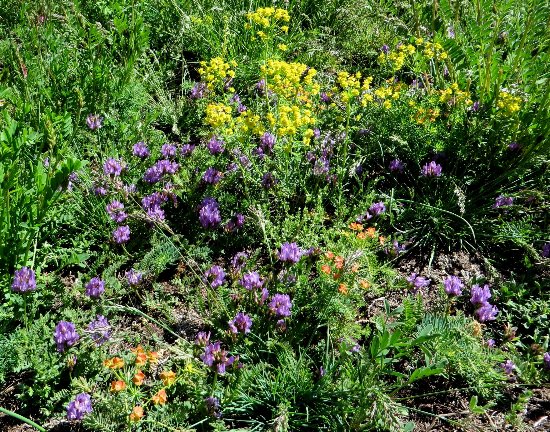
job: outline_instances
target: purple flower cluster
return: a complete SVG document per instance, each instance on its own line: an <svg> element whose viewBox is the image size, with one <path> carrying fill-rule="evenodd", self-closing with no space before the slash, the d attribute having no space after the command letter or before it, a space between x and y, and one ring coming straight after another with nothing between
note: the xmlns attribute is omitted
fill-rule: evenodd
<svg viewBox="0 0 550 432"><path fill-rule="evenodd" d="M450 296L461 296L464 285L459 277L455 276L448 276L443 282L445 292Z"/></svg>
<svg viewBox="0 0 550 432"><path fill-rule="evenodd" d="M441 176L442 172L442 166L438 164L434 161L430 161L432 162L425 164L422 168L422 175L428 177L437 177Z"/></svg>
<svg viewBox="0 0 550 432"><path fill-rule="evenodd" d="M146 212L148 217L153 221L163 221L165 218L165 214L161 207L163 203L168 202L168 194L160 192L155 192L150 195L146 196L142 199L142 207Z"/></svg>
<svg viewBox="0 0 550 432"><path fill-rule="evenodd" d="M199 99L204 98L207 91L207 87L205 83L200 82L196 82L191 90L190 94L190 98L193 99Z"/></svg>
<svg viewBox="0 0 550 432"><path fill-rule="evenodd" d="M254 271L255 272L249 272L243 275L243 277L239 280L239 284L246 289L250 291L257 289L262 288L264 282L261 278L258 272Z"/></svg>
<svg viewBox="0 0 550 432"><path fill-rule="evenodd" d="M472 286L471 291L471 297L470 302L478 307L475 312L477 319L481 322L495 320L498 313L498 308L490 304L488 301L491 296L489 285L485 285L481 288L478 284Z"/></svg>
<svg viewBox="0 0 550 432"><path fill-rule="evenodd" d="M227 367L232 365L237 360L238 362L238 357L232 356L228 356L228 352L221 348L221 341L216 341L215 343L206 345L204 353L200 357L204 364L210 367L214 370L221 375L225 374Z"/></svg>
<svg viewBox="0 0 550 432"><path fill-rule="evenodd" d="M105 286L104 281L103 281L98 277L94 277L85 285L86 291L86 295L87 295L94 298L99 298L101 294L105 292Z"/></svg>
<svg viewBox="0 0 550 432"><path fill-rule="evenodd" d="M228 232L232 232L239 229L243 227L245 219L244 215L240 213L236 213L226 225L226 229Z"/></svg>
<svg viewBox="0 0 550 432"><path fill-rule="evenodd" d="M179 168L179 163L171 161L167 159L163 159L158 161L152 166L147 169L144 174L143 178L145 182L153 184L158 182L162 179L164 175L172 175L176 173Z"/></svg>
<svg viewBox="0 0 550 432"><path fill-rule="evenodd" d="M111 332L110 331L111 327L108 321L105 317L101 315L97 315L97 318L88 325L88 331L90 332L90 336L97 346L99 346L106 342L110 337Z"/></svg>
<svg viewBox="0 0 550 432"><path fill-rule="evenodd" d="M303 252L296 243L290 243L286 242L281 245L281 249L278 253L278 257L280 261L292 264L297 263L300 259L303 254Z"/></svg>
<svg viewBox="0 0 550 432"><path fill-rule="evenodd" d="M241 312L239 312L233 320L229 321L229 330L234 334L238 334L239 332L245 334L249 333L252 325L252 319L247 315Z"/></svg>
<svg viewBox="0 0 550 432"><path fill-rule="evenodd" d="M86 123L88 127L92 130L94 130L98 129L102 127L102 124L103 118L95 114L89 114L87 118L86 119Z"/></svg>
<svg viewBox="0 0 550 432"><path fill-rule="evenodd" d="M542 257L547 258L549 258L550 256L550 242L548 242L543 245L541 252Z"/></svg>
<svg viewBox="0 0 550 432"><path fill-rule="evenodd" d="M216 168L209 167L205 172L202 177L202 179L205 183L214 185L220 182L221 178L222 180L223 173L215 169Z"/></svg>
<svg viewBox="0 0 550 432"><path fill-rule="evenodd" d="M143 275L142 273L133 269L131 269L125 272L125 274L126 280L128 284L128 285L133 286L139 285L142 281Z"/></svg>
<svg viewBox="0 0 550 432"><path fill-rule="evenodd" d="M93 409L92 410L91 398L89 394L85 393L80 393L68 404L67 409L67 416L68 420L80 420L87 414L91 413Z"/></svg>
<svg viewBox="0 0 550 432"><path fill-rule="evenodd" d="M291 315L292 301L291 303L290 297L286 294L282 294L276 293L271 299L268 305L270 312L274 314L277 317L283 318Z"/></svg>
<svg viewBox="0 0 550 432"><path fill-rule="evenodd" d="M225 281L226 274L222 267L214 265L204 273L205 282L209 282L212 288L217 288L223 285Z"/></svg>
<svg viewBox="0 0 550 432"><path fill-rule="evenodd" d="M161 154L166 158L175 157L177 152L177 147L173 144L167 143L162 145L161 150Z"/></svg>
<svg viewBox="0 0 550 432"><path fill-rule="evenodd" d="M204 347L208 345L210 340L211 333L209 331L208 333L201 331L202 332L198 332L198 333L195 340L195 344L199 346Z"/></svg>
<svg viewBox="0 0 550 432"><path fill-rule="evenodd" d="M266 172L262 177L261 184L264 189L268 190L272 188L276 185L278 181L275 177L273 173L269 172Z"/></svg>
<svg viewBox="0 0 550 432"><path fill-rule="evenodd" d="M511 375L516 367L516 366L512 361L508 359L506 362L500 364L500 366L504 371L507 375Z"/></svg>
<svg viewBox="0 0 550 432"><path fill-rule="evenodd" d="M111 219L117 223L121 223L127 219L127 215L124 211L124 206L120 201L114 200L106 206L106 210Z"/></svg>
<svg viewBox="0 0 550 432"><path fill-rule="evenodd" d="M384 202L376 202L378 203L374 203L369 207L369 211L373 216L377 216L385 212L386 208Z"/></svg>
<svg viewBox="0 0 550 432"><path fill-rule="evenodd" d="M407 281L411 284L417 289L429 286L431 282L431 280L424 277L419 276L418 277L416 273L412 273L407 279Z"/></svg>
<svg viewBox="0 0 550 432"><path fill-rule="evenodd" d="M121 175L123 168L122 162L113 158L108 158L103 165L103 170L105 175L112 176L116 177Z"/></svg>
<svg viewBox="0 0 550 432"><path fill-rule="evenodd" d="M184 144L181 149L181 154L184 156L190 156L194 150L195 149L195 145L193 144Z"/></svg>
<svg viewBox="0 0 550 432"><path fill-rule="evenodd" d="M71 322L64 321L60 321L55 328L54 335L54 339L56 343L58 352L64 352L65 349L74 345L80 338L79 334L76 331L75 324Z"/></svg>
<svg viewBox="0 0 550 432"><path fill-rule="evenodd" d="M220 403L218 399L218 398L211 396L206 398L205 399L206 410L208 414L209 415L218 419L222 417L222 415L220 411Z"/></svg>
<svg viewBox="0 0 550 432"><path fill-rule="evenodd" d="M206 146L209 151L212 155L215 155L220 154L224 152L224 144L225 144L223 140L214 135L210 139L206 144Z"/></svg>
<svg viewBox="0 0 550 432"><path fill-rule="evenodd" d="M114 241L118 244L127 243L130 239L130 229L128 225L123 225L125 226L120 226L113 231L113 237Z"/></svg>
<svg viewBox="0 0 550 432"><path fill-rule="evenodd" d="M133 149L133 155L142 159L146 158L150 155L150 151L146 144L141 141L134 144Z"/></svg>
<svg viewBox="0 0 550 432"><path fill-rule="evenodd" d="M260 147L264 153L268 153L268 154L272 152L275 144L276 142L276 136L269 132L266 132L261 136L260 141Z"/></svg>
<svg viewBox="0 0 550 432"><path fill-rule="evenodd" d="M248 258L248 254L244 252L238 252L232 257L231 262L231 267L236 271L240 271L245 265Z"/></svg>
<svg viewBox="0 0 550 432"><path fill-rule="evenodd" d="M543 356L543 362L544 366L546 369L550 369L550 352L545 352Z"/></svg>
<svg viewBox="0 0 550 432"><path fill-rule="evenodd" d="M503 195L499 195L495 200L495 204L491 207L493 208L497 208L502 207L509 206L513 205L513 201L514 201L513 197L506 197Z"/></svg>
<svg viewBox="0 0 550 432"><path fill-rule="evenodd" d="M35 274L33 270L25 266L20 269L15 271L13 280L11 288L14 292L24 293L30 291L36 290L36 283Z"/></svg>
<svg viewBox="0 0 550 432"><path fill-rule="evenodd" d="M204 228L214 228L218 226L221 221L221 217L219 209L219 205L215 199L210 197L205 197L201 203L199 213L199 220L201 224Z"/></svg>
<svg viewBox="0 0 550 432"><path fill-rule="evenodd" d="M404 169L404 165L399 159L395 159L390 162L389 167L390 171L395 172L402 172Z"/></svg>

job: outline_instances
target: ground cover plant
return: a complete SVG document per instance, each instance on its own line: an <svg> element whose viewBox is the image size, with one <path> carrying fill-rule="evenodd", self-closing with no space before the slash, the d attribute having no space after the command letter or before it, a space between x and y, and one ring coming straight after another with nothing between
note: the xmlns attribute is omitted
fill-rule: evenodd
<svg viewBox="0 0 550 432"><path fill-rule="evenodd" d="M550 424L549 273L549 42L550 5L546 2L383 2L347 0L284 2L103 0L98 2L5 0L0 3L0 220L0 424L3 430L170 431L425 430L543 430Z"/></svg>

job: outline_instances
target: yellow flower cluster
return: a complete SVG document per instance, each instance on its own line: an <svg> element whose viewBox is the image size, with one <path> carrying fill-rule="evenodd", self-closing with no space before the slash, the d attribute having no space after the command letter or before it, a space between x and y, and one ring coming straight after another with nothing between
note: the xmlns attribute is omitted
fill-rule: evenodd
<svg viewBox="0 0 550 432"><path fill-rule="evenodd" d="M440 116L440 112L439 108L429 108L419 107L413 118L419 124L423 124L426 122L432 122L436 120Z"/></svg>
<svg viewBox="0 0 550 432"><path fill-rule="evenodd" d="M245 110L247 111L242 112L240 116L236 120L237 126L242 133L246 133L250 132L260 137L265 131L265 130L262 124L260 116L256 114L254 114L249 110Z"/></svg>
<svg viewBox="0 0 550 432"><path fill-rule="evenodd" d="M381 64L385 64L389 65L394 72L400 70L404 65L407 56L413 55L416 51L416 49L413 45L409 44L402 44L397 46L395 50L387 53L381 52L378 58L378 62Z"/></svg>
<svg viewBox="0 0 550 432"><path fill-rule="evenodd" d="M350 74L346 71L342 71L337 74L337 82L342 89L340 96L342 101L346 104L354 98L362 94L361 103L364 105L373 100L372 94L368 93L373 79L372 77L366 77L361 84L361 73ZM333 88L335 92L339 89Z"/></svg>
<svg viewBox="0 0 550 432"><path fill-rule="evenodd" d="M448 88L439 91L440 93L439 101L443 103L447 103L451 101L455 104L463 103L463 101L466 105L470 105L473 103L469 97L470 96L469 92L460 90L460 89L457 83L453 83Z"/></svg>
<svg viewBox="0 0 550 432"><path fill-rule="evenodd" d="M522 101L522 97L514 95L507 91L499 91L499 96L497 102L497 107L504 113L509 116L512 115L520 110Z"/></svg>
<svg viewBox="0 0 550 432"><path fill-rule="evenodd" d="M203 61L199 62L201 66L198 70L201 76L201 80L206 83L208 88L212 89L219 84L224 85L227 80L235 76L235 71L231 68L235 68L238 64L234 61L226 62L220 57L216 57L207 62Z"/></svg>
<svg viewBox="0 0 550 432"><path fill-rule="evenodd" d="M256 11L248 13L246 16L248 20L256 24L266 28L271 26L273 20L280 22L290 22L290 16L287 10L280 8L266 7L264 8L258 8ZM287 32L289 28L285 26ZM286 30L281 27L284 32Z"/></svg>
<svg viewBox="0 0 550 432"><path fill-rule="evenodd" d="M400 96L400 92L403 84L399 82L395 84L393 79L388 79L386 82L387 85L379 87L374 91L374 95L379 99L383 101L382 106L387 109L392 108L392 100L397 100Z"/></svg>
<svg viewBox="0 0 550 432"><path fill-rule="evenodd" d="M425 41L421 38L417 38L415 42L416 42L417 46L423 46L423 55L429 59L433 59L434 58L438 60L444 60L448 58L448 54L440 43L434 43L427 41Z"/></svg>
<svg viewBox="0 0 550 432"><path fill-rule="evenodd" d="M266 77L266 81L268 89L281 96L287 99L291 99L298 96L302 102L308 102L308 94L315 94L319 92L319 85L315 83L314 78L317 72L314 68L310 68L306 65L301 63L291 63L283 61L270 59L263 65L260 68L262 75Z"/></svg>
<svg viewBox="0 0 550 432"><path fill-rule="evenodd" d="M279 107L279 113L277 124L277 134L281 136L292 136L296 134L300 127L312 125L316 122L310 109L301 109L297 105L287 106L284 105Z"/></svg>
<svg viewBox="0 0 550 432"><path fill-rule="evenodd" d="M230 123L232 119L231 112L231 107L224 104L220 103L213 102L208 104L206 108L206 117L205 119L206 123L215 128L218 128Z"/></svg>

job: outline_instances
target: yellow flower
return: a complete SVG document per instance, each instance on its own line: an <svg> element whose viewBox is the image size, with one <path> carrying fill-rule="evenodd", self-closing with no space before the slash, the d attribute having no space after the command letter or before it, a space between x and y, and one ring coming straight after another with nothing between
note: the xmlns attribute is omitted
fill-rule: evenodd
<svg viewBox="0 0 550 432"><path fill-rule="evenodd" d="M278 44L278 48L282 51L283 51L283 52L288 50L288 48L286 44Z"/></svg>
<svg viewBox="0 0 550 432"><path fill-rule="evenodd" d="M226 105L222 103L209 103L206 108L206 123L215 128L217 128L231 122L232 119L231 114L231 107Z"/></svg>
<svg viewBox="0 0 550 432"><path fill-rule="evenodd" d="M163 386L168 386L172 385L175 381L176 380L176 376L175 372L171 371L164 371L160 373L160 377L163 382Z"/></svg>

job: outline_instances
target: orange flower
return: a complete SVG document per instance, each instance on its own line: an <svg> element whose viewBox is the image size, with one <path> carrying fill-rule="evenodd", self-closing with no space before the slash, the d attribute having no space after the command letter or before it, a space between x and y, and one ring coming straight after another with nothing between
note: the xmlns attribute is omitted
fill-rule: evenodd
<svg viewBox="0 0 550 432"><path fill-rule="evenodd" d="M131 349L131 352L135 354L145 353L145 351L141 345L139 343L138 345L135 349Z"/></svg>
<svg viewBox="0 0 550 432"><path fill-rule="evenodd" d="M135 406L132 411L132 412L129 417L130 421L132 422L136 422L140 421L143 416L144 416L144 412L143 407L139 406Z"/></svg>
<svg viewBox="0 0 550 432"><path fill-rule="evenodd" d="M144 373L140 370L138 370L135 374L132 380L133 383L138 386L142 385L145 378L145 377Z"/></svg>
<svg viewBox="0 0 550 432"><path fill-rule="evenodd" d="M335 267L338 269L342 269L344 266L344 258L340 256L336 256L335 260Z"/></svg>
<svg viewBox="0 0 550 432"><path fill-rule="evenodd" d="M351 270L353 273L357 273L359 269L359 267L360 267L358 263L355 263L351 268Z"/></svg>
<svg viewBox="0 0 550 432"><path fill-rule="evenodd" d="M357 234L357 238L361 240L364 240L366 238L366 234L365 232L361 232Z"/></svg>
<svg viewBox="0 0 550 432"><path fill-rule="evenodd" d="M340 279L341 275L341 273L334 273L333 278L335 280L336 280Z"/></svg>
<svg viewBox="0 0 550 432"><path fill-rule="evenodd" d="M340 285L339 283L338 291L342 294L347 295L348 293L348 289L346 285L347 284L342 283Z"/></svg>
<svg viewBox="0 0 550 432"><path fill-rule="evenodd" d="M155 364L157 363L159 359L159 355L158 352L150 352L152 351L148 352L147 357L151 364Z"/></svg>
<svg viewBox="0 0 550 432"><path fill-rule="evenodd" d="M332 271L330 266L328 265L322 265L321 267L321 271L326 274L329 275L330 275Z"/></svg>
<svg viewBox="0 0 550 432"><path fill-rule="evenodd" d="M360 285L363 289L367 289L371 286L369 282L366 280L362 280L358 283L360 283Z"/></svg>
<svg viewBox="0 0 550 432"><path fill-rule="evenodd" d="M126 384L124 381L116 380L118 381L113 381L111 384L111 392L118 392L122 391L126 389Z"/></svg>
<svg viewBox="0 0 550 432"><path fill-rule="evenodd" d="M160 377L163 382L164 386L169 386L174 383L176 379L176 375L175 372L171 371L164 371L160 373Z"/></svg>
<svg viewBox="0 0 550 432"><path fill-rule="evenodd" d="M162 389L158 391L152 398L153 403L156 405L158 404L163 405L167 402L167 395L165 391L165 389Z"/></svg>
<svg viewBox="0 0 550 432"><path fill-rule="evenodd" d="M145 366L147 363L147 355L143 352L140 352L136 353L136 358L135 362L136 366L141 367Z"/></svg>
<svg viewBox="0 0 550 432"><path fill-rule="evenodd" d="M325 254L325 257L330 260L332 260L335 256L333 252L329 251L328 250Z"/></svg>
<svg viewBox="0 0 550 432"><path fill-rule="evenodd" d="M104 366L110 369L119 369L123 367L124 367L124 361L122 358L118 357L113 357L112 359L108 359L104 360Z"/></svg>
<svg viewBox="0 0 550 432"><path fill-rule="evenodd" d="M386 241L386 237L382 236L379 236L379 241L381 245L384 245L385 241Z"/></svg>
<svg viewBox="0 0 550 432"><path fill-rule="evenodd" d="M374 227L369 227L367 230L367 236L371 238L374 238L375 236L375 231L376 231Z"/></svg>
<svg viewBox="0 0 550 432"><path fill-rule="evenodd" d="M357 231L362 231L363 229L363 225L355 222L353 222L349 224L350 229Z"/></svg>

